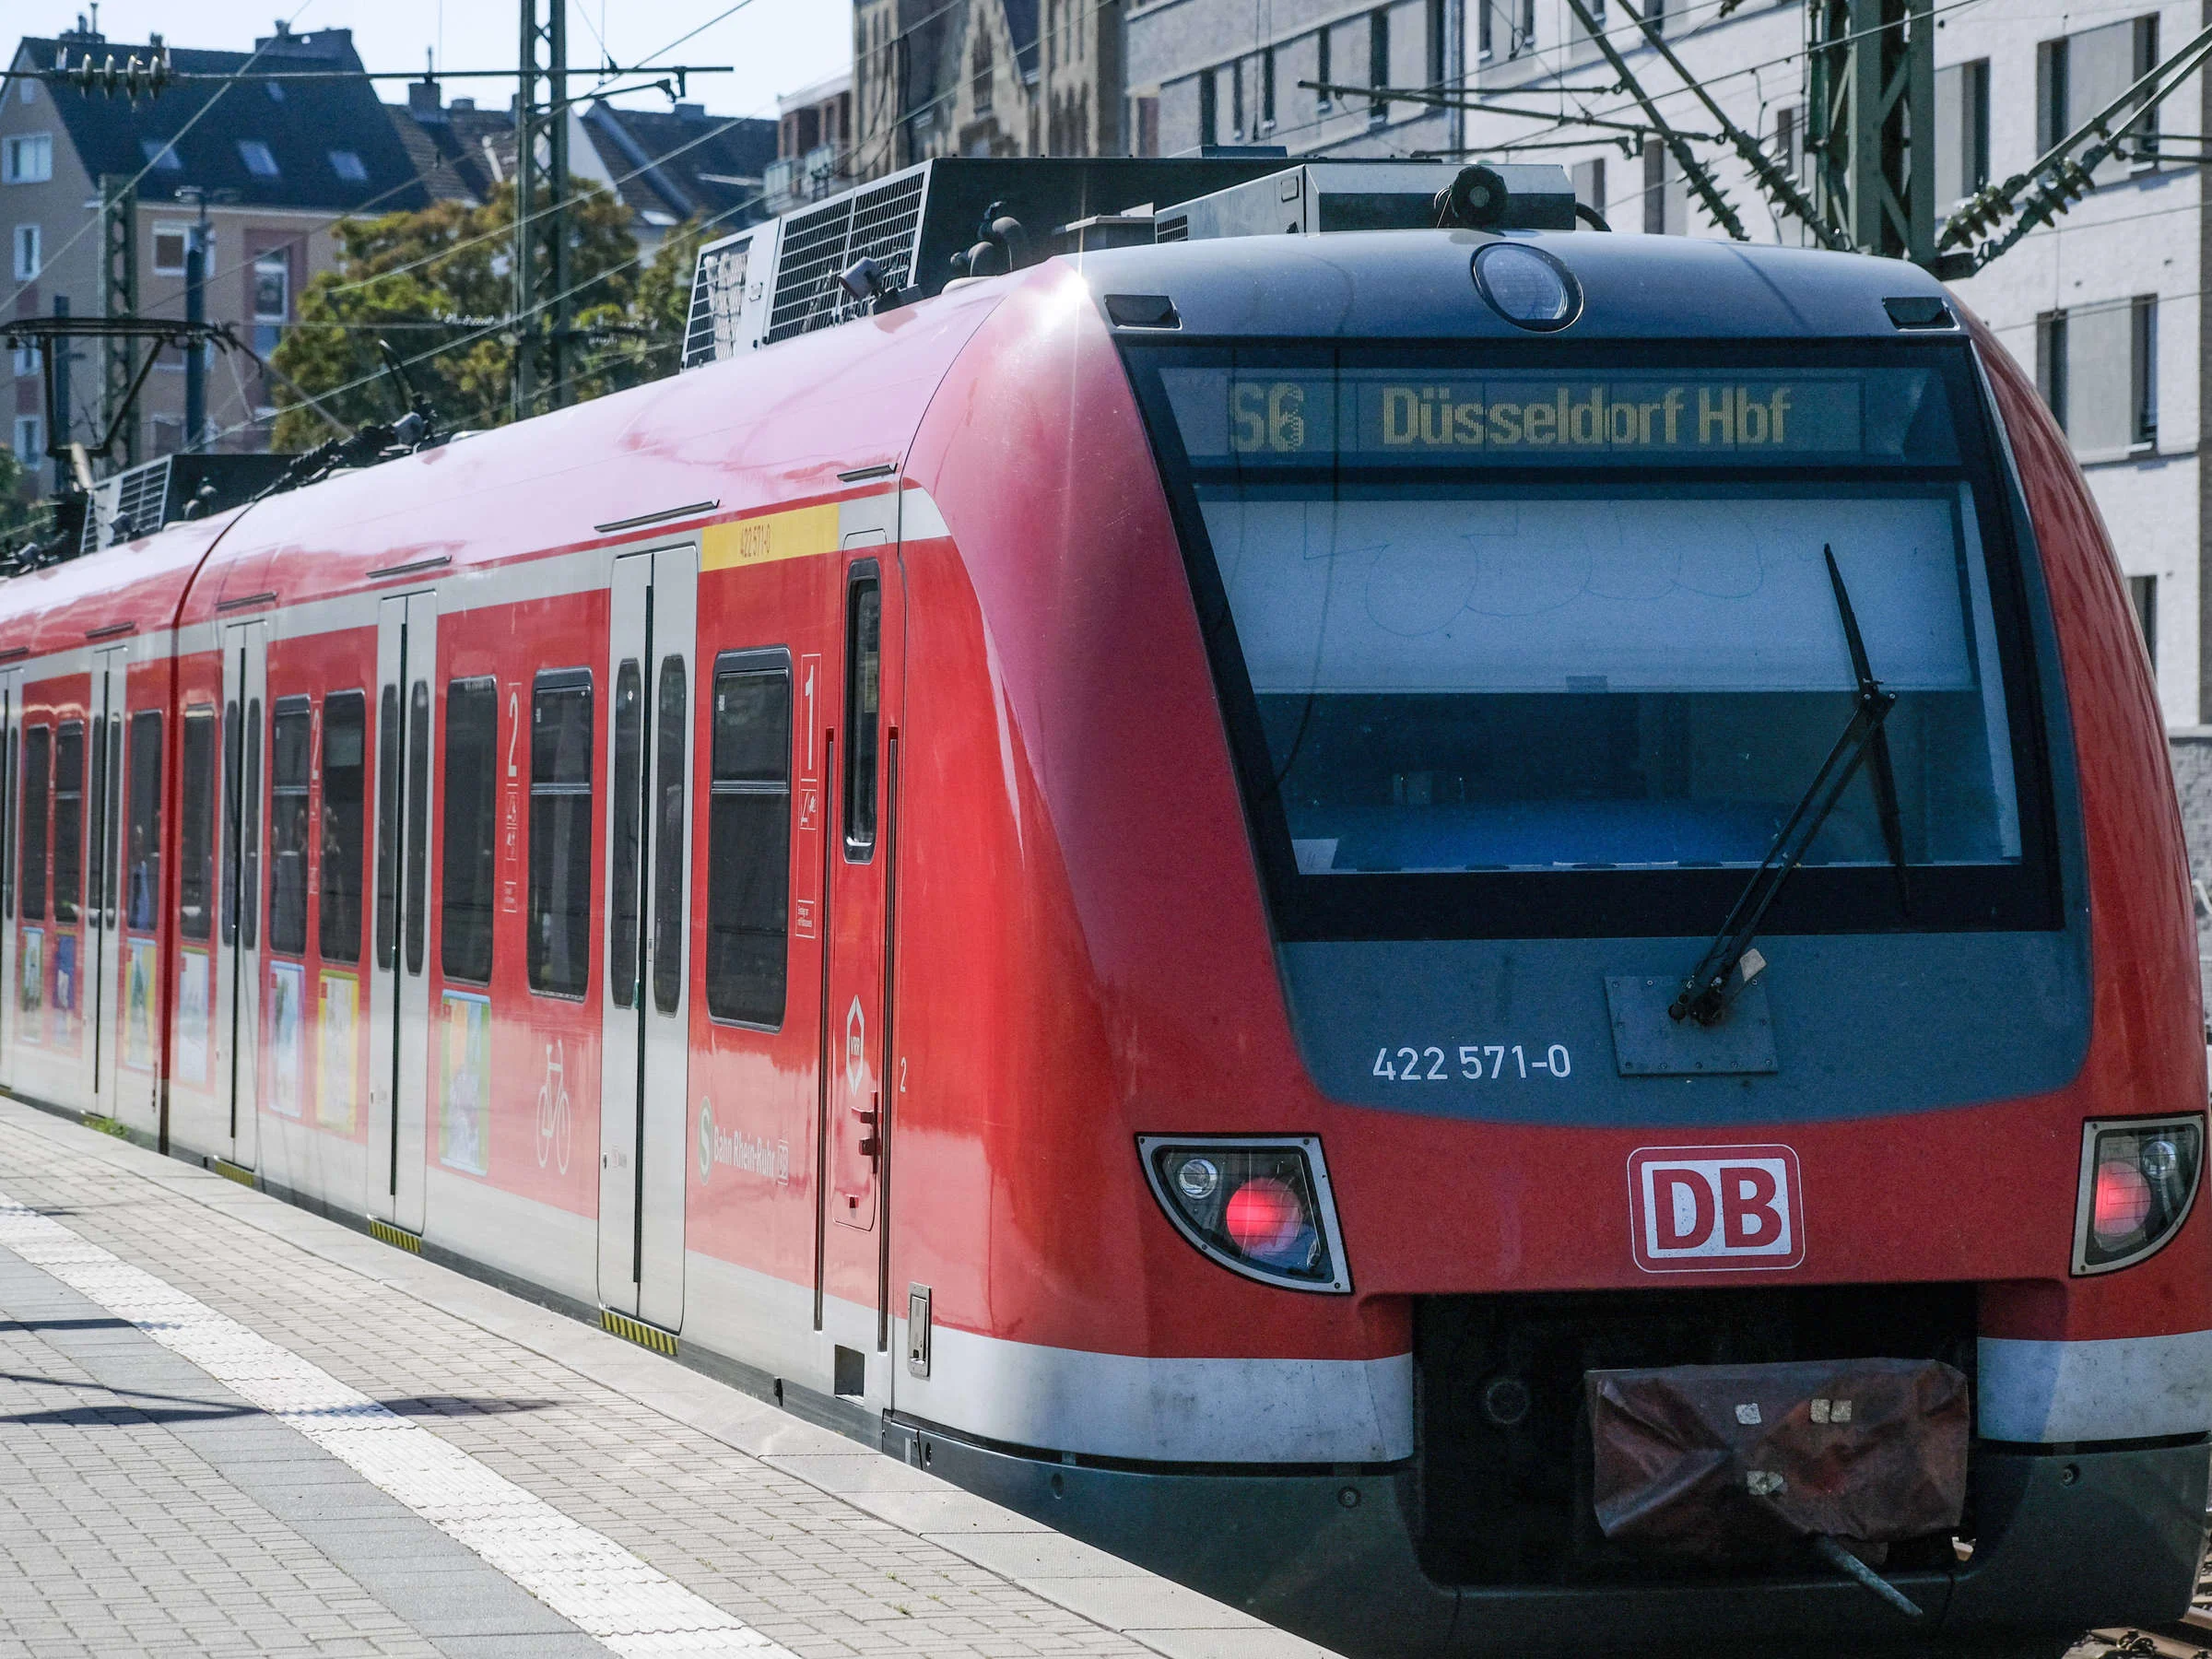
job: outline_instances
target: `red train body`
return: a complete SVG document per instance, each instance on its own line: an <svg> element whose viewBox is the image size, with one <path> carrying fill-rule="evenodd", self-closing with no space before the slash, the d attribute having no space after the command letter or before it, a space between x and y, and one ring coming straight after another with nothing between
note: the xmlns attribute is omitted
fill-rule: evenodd
<svg viewBox="0 0 2212 1659"><path fill-rule="evenodd" d="M1583 1652L1728 1631L1835 1641L1897 1636L1896 1615L1832 1573L1621 1568L1579 1522L1556 1382L1592 1364L1811 1357L1830 1338L1968 1370L1979 1417L1964 1542L1898 1558L1893 1576L1947 1631L2172 1617L2194 1584L2212 1414L2212 1230L2187 1199L2139 1262L2084 1271L2085 1124L2201 1120L2206 1076L2184 856L2158 712L2112 553L2080 477L2028 382L1984 333L1902 334L1881 301L1936 290L1892 265L1594 236L1535 239L1581 278L1582 320L1534 342L1487 309L1465 274L1476 234L1398 232L1065 260L264 502L0 585L0 708L8 738L0 1082L549 1298L1351 1652L1490 1651L1539 1630ZM1282 841L1253 766L1276 729L1225 667L1272 649L1228 549L1291 485L1208 467L1180 374L1221 374L1233 423L1247 384L1374 386L1546 371L1688 377L1706 350L1746 383L1815 386L1939 362L1964 484L1913 477L1990 548L1970 596L1987 705L2001 637L2021 849L1986 887L1915 862L1916 912L1855 924L1888 889L1880 854L1799 871L1760 943L1771 1061L1637 1070L1625 975L1678 979L1747 870L1689 858L1647 902L1637 859L1590 860L1549 927L1528 860L1466 858L1470 888L1378 853L1371 932L1312 866L1380 824ZM1192 1146L1230 1171L1258 1145L1312 1228L1310 1284L1172 1213ZM1172 295L1177 335L1116 326L1101 294ZM1571 486L1539 481L1513 499L1521 536L1540 539ZM1935 715L1899 751L1944 789ZM1389 805L1472 784L1401 767ZM1737 517L1828 500L1812 474ZM1535 1402L1524 1426L1481 1390L1503 1376ZM1333 465L1368 464L1345 412ZM1431 488L1377 474L1383 504ZM1868 611L1877 657L1907 635Z"/></svg>

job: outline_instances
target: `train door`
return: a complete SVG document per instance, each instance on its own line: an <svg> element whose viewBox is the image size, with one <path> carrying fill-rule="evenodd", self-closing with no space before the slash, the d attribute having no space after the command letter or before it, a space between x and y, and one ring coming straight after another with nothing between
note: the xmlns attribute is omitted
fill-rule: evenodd
<svg viewBox="0 0 2212 1659"><path fill-rule="evenodd" d="M866 1365L861 1356L888 1351L888 1230L886 1211L893 1101L899 1086L892 1059L892 917L895 911L899 695L902 628L899 571L894 556L882 547L847 557L842 587L842 709L831 759L835 834L828 857L826 989L822 1099L827 1224L820 1228L822 1324L836 1347L837 1393L865 1396L870 1406L888 1405L888 1365Z"/></svg>
<svg viewBox="0 0 2212 1659"><path fill-rule="evenodd" d="M428 878L433 775L431 750L436 661L437 595L429 592L384 598L380 605L377 716L374 949L369 1007L371 1055L368 1215L418 1236L424 1229L430 1024L428 965Z"/></svg>
<svg viewBox="0 0 2212 1659"><path fill-rule="evenodd" d="M12 1085L15 1029L18 1010L17 912L18 849L17 822L20 780L21 670L0 670L0 1089Z"/></svg>
<svg viewBox="0 0 2212 1659"><path fill-rule="evenodd" d="M126 648L103 649L95 654L88 698L90 714L88 888L85 912L87 967L86 1010L91 1029L91 1109L103 1116L117 1117L117 1073L123 1033L122 934L117 899L122 863L123 742L125 721Z"/></svg>
<svg viewBox="0 0 2212 1659"><path fill-rule="evenodd" d="M698 551L695 545L623 556L615 561L610 596L611 693L606 753L608 971L605 977L598 1282L602 1305L672 1332L679 1328L682 1310L688 1109L690 772L693 744Z"/></svg>
<svg viewBox="0 0 2212 1659"><path fill-rule="evenodd" d="M213 1070L229 1162L244 1169L253 1169L257 1156L258 1064L262 984L263 840L266 819L265 747L268 728L265 666L267 622L256 621L228 626L223 629L222 664L225 717L239 739L225 742L222 837L224 922L218 943Z"/></svg>

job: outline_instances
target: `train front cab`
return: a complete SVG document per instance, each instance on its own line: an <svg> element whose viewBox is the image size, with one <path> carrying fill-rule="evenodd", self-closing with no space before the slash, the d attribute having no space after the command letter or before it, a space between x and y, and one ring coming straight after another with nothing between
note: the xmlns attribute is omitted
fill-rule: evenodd
<svg viewBox="0 0 2212 1659"><path fill-rule="evenodd" d="M1006 1070L1061 1103L1057 1170L1119 1192L1138 1225L1055 1259L1054 1218L1010 1190L983 1197L1060 1272L1053 1299L938 1296L960 1323L1020 1326L1023 1342L1151 1356L1150 1397L1132 1407L1102 1359L1080 1408L1001 1384L987 1418L933 1377L899 1388L923 1458L983 1490L1349 1652L1616 1651L1766 1641L1765 1652L1987 1637L2018 1653L2091 1624L2178 1617L2203 1550L2212 1273L2193 1168L2134 1234L2098 1211L2084 1125L2147 1120L2201 1150L2206 1079L2182 849L2158 715L2107 543L2061 439L2002 350L1955 318L1906 328L1938 289L1898 265L1614 237L1546 240L1581 280L1589 327L1534 337L1485 314L1466 274L1476 238L1409 233L1275 257L1239 248L1108 254L1010 297L940 394L910 466L951 525L1008 689L986 767L1018 742L1080 930L1078 995L1050 1014L1053 1052L1009 1054ZM1941 1359L1970 1378L1976 1414L1967 1516L1956 1533L1892 1547L1883 1571L1924 1609L1909 1622L1838 1573L1797 1559L1750 1570L1635 1559L1596 1534L1580 1400L1590 1368L1866 1357ZM1667 1005L1853 713L1846 603L1895 710L1886 726L1898 835L1863 768L1763 919L1758 976L1712 1030L1669 1019ZM1310 1227L1230 1229L1203 1203L1258 1138L1301 1200ZM1762 1219L1653 1206L1653 1171L1705 1179L1729 1159L1766 1170ZM900 1277L971 1284L913 1211ZM1000 1362L939 1325L940 1370ZM1017 496L990 462L1018 436L1030 469ZM1178 1218L1171 1161L1208 1154ZM944 1018L921 982L904 994L917 1033ZM959 654L918 622L914 659ZM1040 947L1029 964L1047 984L1070 962ZM935 957L919 887L912 952ZM909 550L918 596L933 589L931 554Z"/></svg>

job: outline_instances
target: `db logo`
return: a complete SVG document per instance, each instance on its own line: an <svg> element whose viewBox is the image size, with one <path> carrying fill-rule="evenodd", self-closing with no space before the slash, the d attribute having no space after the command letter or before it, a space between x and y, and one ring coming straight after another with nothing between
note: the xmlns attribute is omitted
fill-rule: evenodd
<svg viewBox="0 0 2212 1659"><path fill-rule="evenodd" d="M1629 1159L1634 1256L1639 1266L1653 1272L1791 1268L1804 1259L1802 1201L1796 1154L1785 1146L1640 1147Z"/></svg>

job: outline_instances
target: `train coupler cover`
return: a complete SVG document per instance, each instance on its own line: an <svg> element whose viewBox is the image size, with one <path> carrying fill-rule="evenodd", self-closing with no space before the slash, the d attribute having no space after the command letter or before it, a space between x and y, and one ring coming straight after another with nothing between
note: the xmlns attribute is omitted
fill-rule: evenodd
<svg viewBox="0 0 2212 1659"><path fill-rule="evenodd" d="M1968 1382L1960 1371L1936 1360L1873 1359L1591 1371L1584 1376L1593 1444L1593 1494L1597 1522L1606 1539L1636 1551L1725 1564L1777 1559L1822 1537L1839 1540L1867 1563L1880 1565L1888 1545L1956 1528L1964 1510L1970 1420Z"/></svg>

